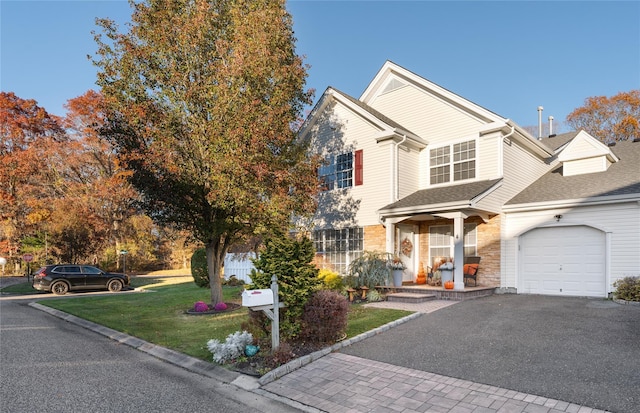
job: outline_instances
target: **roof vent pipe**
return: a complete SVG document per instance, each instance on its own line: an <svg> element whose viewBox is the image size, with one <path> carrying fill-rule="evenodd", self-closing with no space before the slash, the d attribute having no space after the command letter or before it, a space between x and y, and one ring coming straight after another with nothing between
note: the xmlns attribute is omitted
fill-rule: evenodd
<svg viewBox="0 0 640 413"><path fill-rule="evenodd" d="M549 124L549 137L554 137L555 135L553 133L553 122L554 118L553 116L549 116L548 118Z"/></svg>
<svg viewBox="0 0 640 413"><path fill-rule="evenodd" d="M537 111L538 109L538 139L541 139L542 137L542 116L543 106L538 106Z"/></svg>

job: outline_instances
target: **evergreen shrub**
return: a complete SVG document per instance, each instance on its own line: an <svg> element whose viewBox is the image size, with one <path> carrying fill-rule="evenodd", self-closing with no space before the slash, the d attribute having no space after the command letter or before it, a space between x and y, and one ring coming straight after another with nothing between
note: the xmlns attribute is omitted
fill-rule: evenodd
<svg viewBox="0 0 640 413"><path fill-rule="evenodd" d="M210 288L206 257L206 249L202 248L196 250L193 254L191 258L191 273L195 283L198 287L205 288Z"/></svg>
<svg viewBox="0 0 640 413"><path fill-rule="evenodd" d="M266 239L258 258L253 260L255 268L251 273L252 287L256 289L266 289L271 288L271 281L272 275L276 275L278 280L279 294L279 300L286 305L280 311L281 318L280 323L280 336L283 341L295 341L300 331L300 323L306 303L312 294L320 288L321 282L318 278L318 269L312 264L315 254L312 241L308 237L293 238L281 233L276 233Z"/></svg>

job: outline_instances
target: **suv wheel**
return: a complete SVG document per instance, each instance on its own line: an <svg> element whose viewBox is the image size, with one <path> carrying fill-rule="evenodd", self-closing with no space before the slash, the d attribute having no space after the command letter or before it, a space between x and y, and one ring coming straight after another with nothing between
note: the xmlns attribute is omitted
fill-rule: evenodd
<svg viewBox="0 0 640 413"><path fill-rule="evenodd" d="M111 292L118 292L122 290L123 286L123 285L122 281L118 280L111 280L108 284L108 290Z"/></svg>
<svg viewBox="0 0 640 413"><path fill-rule="evenodd" d="M69 287L67 283L63 281L57 281L56 283L55 281L51 287L51 292L56 295L62 295L66 294L69 290Z"/></svg>

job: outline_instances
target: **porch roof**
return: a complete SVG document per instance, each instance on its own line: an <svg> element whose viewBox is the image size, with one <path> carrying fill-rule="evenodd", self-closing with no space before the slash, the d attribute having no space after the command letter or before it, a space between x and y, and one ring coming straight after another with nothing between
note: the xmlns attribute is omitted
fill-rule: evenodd
<svg viewBox="0 0 640 413"><path fill-rule="evenodd" d="M463 184L419 190L405 197L378 210L379 214L384 217L402 214L418 214L447 211L465 209L473 209L476 203L498 186L502 179L494 179L474 182Z"/></svg>

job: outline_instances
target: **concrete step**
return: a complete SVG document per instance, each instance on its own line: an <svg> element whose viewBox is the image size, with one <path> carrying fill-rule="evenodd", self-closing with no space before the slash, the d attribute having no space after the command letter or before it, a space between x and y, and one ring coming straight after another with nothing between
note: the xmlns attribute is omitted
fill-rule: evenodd
<svg viewBox="0 0 640 413"><path fill-rule="evenodd" d="M436 294L420 293L416 293L400 292L398 293L391 293L386 295L387 301L393 302L412 303L420 303L437 299Z"/></svg>

